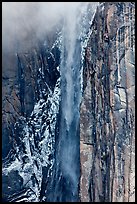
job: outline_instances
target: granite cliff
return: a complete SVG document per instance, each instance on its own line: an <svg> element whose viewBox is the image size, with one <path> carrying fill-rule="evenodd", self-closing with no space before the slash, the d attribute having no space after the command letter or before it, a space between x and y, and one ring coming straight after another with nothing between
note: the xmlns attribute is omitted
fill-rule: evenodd
<svg viewBox="0 0 137 204"><path fill-rule="evenodd" d="M97 10L94 20L91 27L92 33L88 41L85 57L84 82L84 94L82 100L80 112L80 135L81 175L80 190L81 197L81 201L100 202L129 202L135 200L135 10L134 3L130 2L104 2L106 3L101 3Z"/></svg>
<svg viewBox="0 0 137 204"><path fill-rule="evenodd" d="M65 202L69 201L104 202L129 202L135 200L135 6L134 2L105 2L101 3L91 3L73 7L73 12L69 11L64 19L65 24L60 25L58 31L45 35L45 40L37 41L35 46L21 52L14 52L10 53L3 51L2 92L2 197L3 201L12 202L45 202L52 201Z"/></svg>

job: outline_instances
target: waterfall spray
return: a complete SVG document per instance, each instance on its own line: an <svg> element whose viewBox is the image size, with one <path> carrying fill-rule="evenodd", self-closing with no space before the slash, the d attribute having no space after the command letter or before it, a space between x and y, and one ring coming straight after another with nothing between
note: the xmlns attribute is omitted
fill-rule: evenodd
<svg viewBox="0 0 137 204"><path fill-rule="evenodd" d="M66 15L64 15L64 22L62 34L62 50L60 70L61 70L61 108L60 112L61 112L59 133L58 156L57 160L58 160L62 177L62 182L59 186L63 186L63 190L58 201L79 201L79 195L78 188L79 190L80 167L80 132L79 134L80 128L79 123L80 115L79 110L81 98L81 66L82 68L81 59L81 54L82 50L81 41L85 34L82 29L82 23L84 19L84 15L87 15L87 10L90 3L79 2L75 2L72 7L71 3L67 11ZM89 23L87 27L89 30Z"/></svg>

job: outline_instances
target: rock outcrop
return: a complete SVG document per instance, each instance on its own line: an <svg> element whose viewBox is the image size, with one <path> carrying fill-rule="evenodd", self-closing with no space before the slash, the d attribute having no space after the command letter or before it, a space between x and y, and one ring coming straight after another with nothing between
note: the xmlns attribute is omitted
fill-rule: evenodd
<svg viewBox="0 0 137 204"><path fill-rule="evenodd" d="M135 6L133 2L103 2L98 8L93 22L91 28L91 35L88 41L85 56L84 79L84 92L80 112L80 136L81 172L80 191L81 201L92 202L129 202L135 200Z"/></svg>

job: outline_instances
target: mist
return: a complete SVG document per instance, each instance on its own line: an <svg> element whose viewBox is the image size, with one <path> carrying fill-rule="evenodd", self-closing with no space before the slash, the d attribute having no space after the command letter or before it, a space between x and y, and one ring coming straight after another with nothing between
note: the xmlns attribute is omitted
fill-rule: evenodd
<svg viewBox="0 0 137 204"><path fill-rule="evenodd" d="M83 2L2 2L2 51L5 52L13 52L19 51L26 50L34 46L37 40L43 40L46 35L50 35L50 33L54 30L58 30L61 25L61 22L66 15L71 15L71 10L73 13L73 9L74 7Z"/></svg>

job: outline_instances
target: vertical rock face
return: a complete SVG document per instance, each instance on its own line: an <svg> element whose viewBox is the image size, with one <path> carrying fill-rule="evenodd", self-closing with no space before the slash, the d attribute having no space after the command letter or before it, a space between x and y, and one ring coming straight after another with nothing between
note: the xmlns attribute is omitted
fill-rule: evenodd
<svg viewBox="0 0 137 204"><path fill-rule="evenodd" d="M102 202L111 201L134 201L135 185L134 181L135 167L135 97L135 8L133 2L116 2L102 3L97 7L98 3L94 4L90 3L85 4L78 2L66 12L66 15L58 29L43 40L36 42L35 48L15 54L11 53L3 53L2 91L2 129L3 133L2 146L2 194L3 201L14 202L21 202L80 201Z"/></svg>
<svg viewBox="0 0 137 204"><path fill-rule="evenodd" d="M85 64L83 76L84 78L84 92L80 112L80 146L81 168L81 174L80 189L81 201L104 202L129 202L135 200L135 6L133 2L107 2L105 3L101 3L97 10L91 29L92 33L88 41L88 42L85 54Z"/></svg>
<svg viewBox="0 0 137 204"><path fill-rule="evenodd" d="M11 81L8 84L8 90L11 91L11 95L6 92L5 86L7 83L8 77L6 78L4 74L8 72L3 73L4 78L3 81L3 112L4 110L3 119L3 139L4 137L3 146L3 157L2 186L3 200L10 202L36 202L42 200L45 195L46 195L45 190L49 181L51 178L51 170L54 162L55 138L56 132L55 134L57 115L59 111L60 91L60 74L58 68L60 61L60 51L57 44L59 41L53 42L55 44L47 49L44 45L40 45L35 49L30 52L17 54L17 56L12 56L13 60L15 57L17 62L12 64L17 65L14 69L10 69L11 73L15 73L12 80L10 75L9 78ZM14 81L15 85L10 87ZM4 128L6 124L7 129ZM9 148L7 150L7 143ZM4 68L8 71L7 67ZM10 139L12 143L9 143Z"/></svg>
<svg viewBox="0 0 137 204"><path fill-rule="evenodd" d="M59 73L55 68L59 66L60 60L60 52L56 45L52 50L49 50L44 46L39 44L37 48L26 51L21 52L16 55L15 53L3 53L3 59L2 82L2 128L3 132L2 158L6 157L13 143L13 133L14 125L18 120L19 116L23 116L28 119L30 115L33 110L35 103L43 97L47 97L48 91L48 86L53 92L57 78L59 78ZM54 39L51 39L53 45Z"/></svg>

